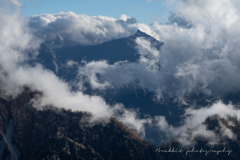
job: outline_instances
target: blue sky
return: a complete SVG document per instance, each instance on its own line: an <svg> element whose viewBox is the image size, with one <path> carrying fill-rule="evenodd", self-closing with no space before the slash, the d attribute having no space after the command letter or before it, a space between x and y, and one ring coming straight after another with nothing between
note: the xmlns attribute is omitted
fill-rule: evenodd
<svg viewBox="0 0 240 160"><path fill-rule="evenodd" d="M143 0L33 0L23 0L22 2L24 6L22 10L23 15L27 16L36 15L47 13L58 13L62 11L65 12L71 11L77 14L85 14L91 16L95 16L99 15L112 17L115 18L119 18L121 14L125 14L131 17L135 17L140 23L144 23L150 25L153 20L157 17L158 21L164 22L164 19L169 15L169 11L173 6L165 4L165 0L154 0L150 2L147 2Z"/></svg>

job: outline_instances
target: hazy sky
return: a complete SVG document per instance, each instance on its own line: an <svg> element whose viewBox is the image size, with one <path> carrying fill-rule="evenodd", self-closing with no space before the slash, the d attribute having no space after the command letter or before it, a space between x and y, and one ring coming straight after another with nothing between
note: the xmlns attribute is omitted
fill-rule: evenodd
<svg viewBox="0 0 240 160"><path fill-rule="evenodd" d="M135 17L140 23L144 23L150 25L153 20L157 17L159 21L164 22L164 18L165 20L169 14L169 9L170 11L172 7L168 0L167 2L164 0L153 0L149 2L142 0L84 0L29 0L23 0L22 2L24 6L22 10L23 15L28 16L37 15L47 13L58 13L62 11L64 12L71 11L77 14L85 14L91 16L96 16L98 15L107 16L115 18L119 18L121 14L125 14L131 17Z"/></svg>

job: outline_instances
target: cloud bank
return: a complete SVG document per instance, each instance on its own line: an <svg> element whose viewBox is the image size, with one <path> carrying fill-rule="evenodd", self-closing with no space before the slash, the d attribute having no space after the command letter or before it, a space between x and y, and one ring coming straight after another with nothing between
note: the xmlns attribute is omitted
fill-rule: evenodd
<svg viewBox="0 0 240 160"><path fill-rule="evenodd" d="M218 0L220 1L213 0L209 1L203 0L199 1L195 0L191 1L185 0L178 3L177 9L172 17L179 20L167 25L163 25L156 22L154 25L155 30L164 42L164 45L161 52L161 57L167 59L163 69L165 68L171 71L173 77L180 85L176 86L184 92L189 92L199 90L207 94L217 96L229 93L239 91L239 72L240 68L238 60L240 55L239 52L239 39L235 36L239 34L240 15L239 17L239 3L233 0ZM183 21L186 25L178 24Z"/></svg>
<svg viewBox="0 0 240 160"><path fill-rule="evenodd" d="M147 25L138 23L136 19L132 17L129 17L125 15L121 15L120 18L116 19L110 17L100 16L92 16L92 17L85 15L78 15L73 12L61 12L57 14L51 14L35 15L30 18L29 23L29 27L33 29L38 37L40 37L44 39L47 46L51 48L73 45L96 45L108 41L115 39L131 36L139 29L151 35L156 35Z"/></svg>

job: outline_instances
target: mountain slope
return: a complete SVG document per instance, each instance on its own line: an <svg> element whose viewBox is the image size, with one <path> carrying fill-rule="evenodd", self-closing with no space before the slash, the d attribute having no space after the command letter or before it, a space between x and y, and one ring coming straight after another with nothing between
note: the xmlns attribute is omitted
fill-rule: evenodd
<svg viewBox="0 0 240 160"><path fill-rule="evenodd" d="M58 109L53 107L47 107L42 110L37 110L31 106L30 100L36 95L40 95L41 94L32 92L26 89L25 92L18 96L17 98L9 100L0 99L0 105L5 107L1 107L2 110L0 116L3 120L0 126L4 134L7 128L6 124L11 119L13 119L15 130L13 137L13 145L15 145L20 152L19 159L25 160L30 159L115 159L113 160L122 159L122 160L129 159L160 159L160 154L155 153L155 147L152 145L144 141L135 133L131 130L127 128L121 123L112 117L109 123L105 124L97 124L93 126L82 120L92 115L90 113L82 112L73 112L62 109ZM6 146L2 158L4 159L10 156L9 150ZM0 141L4 140L0 135Z"/></svg>
<svg viewBox="0 0 240 160"><path fill-rule="evenodd" d="M65 47L52 50L54 51L56 55L57 61L65 62L67 60L71 60L69 59L79 62L83 61L81 60L83 59L87 61L96 61L105 59L106 60L111 64L115 63L113 62L128 60L129 62L133 62L137 60L139 57L135 48L136 44L135 39L139 37L142 37L149 40L153 43L156 43L157 48L164 44L163 43L156 40L150 36L138 30L134 35L126 38L123 38L110 41L99 45L93 46L81 46L81 45L70 47Z"/></svg>
<svg viewBox="0 0 240 160"><path fill-rule="evenodd" d="M20 160L36 159L40 160L47 159L53 160L66 159L93 159L101 160L105 159L114 160L118 160L137 159L142 160L155 159L170 160L174 159L179 160L201 159L232 160L238 159L240 151L240 143L239 139L240 135L240 122L234 117L229 117L225 119L218 116L209 117L203 124L207 126L207 130L214 132L220 141L213 146L208 145L208 140L200 136L196 137L196 144L194 147L182 147L180 143L174 139L157 148L149 143L144 141L135 133L126 127L120 122L114 118L110 119L109 123L92 125L86 122L85 119L91 117L91 113L83 112L73 112L70 110L59 109L49 106L44 107L41 111L31 106L31 100L35 95L42 96L37 92L32 92L26 88L25 91L14 99L4 99L0 98L0 104L1 108L0 117L1 121L0 126L1 133L0 138L0 159L4 160L10 158L11 154L17 155ZM223 126L231 130L237 137L233 140L228 138L221 133L221 128ZM214 152L209 152L208 154L196 152L190 152L186 155L186 150L199 150L201 149L209 151L214 150L225 151L218 154ZM13 137L8 135L7 130L13 130L10 126L14 127ZM173 150L183 148L183 153L173 152ZM188 131L188 134L194 133L194 129ZM2 134L7 135L3 140ZM14 125L8 125L13 122ZM7 143L5 138L8 137ZM161 150L165 152L157 152Z"/></svg>
<svg viewBox="0 0 240 160"><path fill-rule="evenodd" d="M138 30L133 36L128 37L114 40L103 43L99 45L91 46L90 45L84 46L80 45L68 47L64 47L56 49L51 50L47 48L44 44L41 45L37 59L28 63L33 64L37 62L40 63L48 69L52 70L56 74L60 77L68 81L75 79L77 74L77 68L70 68L66 67L67 61L71 60L79 63L80 65L82 61L87 61L87 62L91 61L106 60L111 64L118 61L126 61L133 62L140 58L137 50L135 47L136 45L135 39L139 37L142 37L149 40L153 44L159 49L164 43L158 41L152 37Z"/></svg>

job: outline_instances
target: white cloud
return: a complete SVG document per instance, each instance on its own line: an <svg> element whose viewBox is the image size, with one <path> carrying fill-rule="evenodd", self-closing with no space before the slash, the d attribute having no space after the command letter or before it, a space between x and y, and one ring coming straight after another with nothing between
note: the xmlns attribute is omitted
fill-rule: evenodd
<svg viewBox="0 0 240 160"><path fill-rule="evenodd" d="M156 116L155 118L156 124L159 128L161 132L165 133L168 138L170 139L176 136L176 140L180 142L182 145L189 146L194 146L196 143L196 137L203 137L208 140L208 144L210 145L214 145L219 144L220 140L220 136L214 133L214 130L208 130L204 124L203 122L209 117L213 116L218 114L219 118L223 118L228 119L228 116L237 117L238 120L240 117L240 110L234 107L232 104L226 105L220 101L210 106L205 108L195 109L190 108L186 109L184 116L185 118L182 123L179 127L174 127L169 124L163 116ZM219 121L220 127L221 136L226 137L230 139L235 139L236 137L234 133L228 128Z"/></svg>
<svg viewBox="0 0 240 160"><path fill-rule="evenodd" d="M37 50L41 42L41 40L33 36L31 30L27 27L28 23L28 20L24 17L20 15L18 10L14 12L9 11L8 8L0 8L0 23L1 21L0 30L1 31L0 38L0 62L2 73L6 73L0 75L1 83L0 82L1 89L6 91L7 92L9 91L9 87L11 87L11 80L8 79L9 73L9 72L13 72L17 70L18 65L30 58L34 58L38 54Z"/></svg>
<svg viewBox="0 0 240 160"><path fill-rule="evenodd" d="M95 16L91 17L86 15L78 15L72 12L61 12L57 14L51 14L35 15L30 17L29 26L34 29L36 34L41 37L45 39L47 46L51 47L51 48L69 45L78 45L76 44L85 45L93 45L100 44L107 41L132 35L139 29L151 35L156 36L152 30L148 26L144 24L139 24L135 18L129 17L125 15L121 15L120 18L116 19L110 17L100 16Z"/></svg>
<svg viewBox="0 0 240 160"><path fill-rule="evenodd" d="M213 0L209 1L205 0L199 1L191 1L185 0L176 4L178 4L177 10L174 12L173 17L179 20L175 23L166 25L157 23L154 24L154 29L159 35L164 44L160 54L162 58L166 60L163 66L162 70L166 69L170 70L173 78L180 84L176 87L184 93L193 91L196 87L203 92L214 95L222 95L231 92L239 91L239 70L240 68L238 58L239 60L239 45L240 41L234 36L239 34L239 29L238 29L240 22L239 11L239 3L233 0L218 0L220 1ZM178 25L180 19L191 26L186 26L187 28Z"/></svg>

